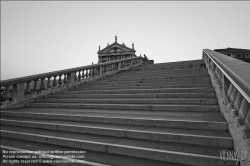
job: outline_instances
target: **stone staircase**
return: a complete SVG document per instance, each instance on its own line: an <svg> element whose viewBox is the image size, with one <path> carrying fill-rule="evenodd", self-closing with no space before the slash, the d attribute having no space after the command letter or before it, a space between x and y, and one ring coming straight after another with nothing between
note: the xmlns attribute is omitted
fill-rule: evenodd
<svg viewBox="0 0 250 166"><path fill-rule="evenodd" d="M223 161L220 157L220 152L226 150L233 150L233 141L228 129L228 125L220 111L215 92L206 68L202 60L166 63L142 66L123 71L118 74L108 76L96 81L85 83L69 91L55 92L26 105L25 107L1 111L1 139L2 149L15 148L29 150L61 150L65 151L76 150L85 150L85 158L80 160L86 161L84 165L143 166L182 166L186 165L207 166L237 165L232 161Z"/></svg>

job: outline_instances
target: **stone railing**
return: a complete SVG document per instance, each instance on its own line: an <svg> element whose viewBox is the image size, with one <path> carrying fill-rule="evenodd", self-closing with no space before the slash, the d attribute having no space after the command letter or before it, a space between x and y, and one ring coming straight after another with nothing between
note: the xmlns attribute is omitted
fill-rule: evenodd
<svg viewBox="0 0 250 166"><path fill-rule="evenodd" d="M203 58L207 66L209 71L210 70L214 77L218 80L223 96L223 102L227 106L236 125L240 130L240 134L243 139L250 139L250 64L227 56L214 51L207 49L203 49Z"/></svg>
<svg viewBox="0 0 250 166"><path fill-rule="evenodd" d="M231 135L233 139L234 151L234 160L240 163L241 166L249 166L250 160L250 73L250 64L230 57L214 51L207 49L203 49L203 58L205 62L212 80L212 83L215 89L217 95L221 113L225 118L228 123L228 128ZM237 155L235 158L235 153Z"/></svg>
<svg viewBox="0 0 250 166"><path fill-rule="evenodd" d="M129 68L145 64L147 63L147 59L140 57L135 57L133 58L120 60L104 63L102 63L74 68L52 72L35 75L6 80L0 82L1 86L1 109L10 107L14 105L18 105L17 103L28 101L29 99L33 99L44 95L49 94L53 91L59 91L68 90L68 89L84 82L98 79L106 75L112 74L116 73L121 70L125 70Z"/></svg>
<svg viewBox="0 0 250 166"><path fill-rule="evenodd" d="M146 63L149 64L153 64L153 62L149 60L147 56L144 54L144 58Z"/></svg>

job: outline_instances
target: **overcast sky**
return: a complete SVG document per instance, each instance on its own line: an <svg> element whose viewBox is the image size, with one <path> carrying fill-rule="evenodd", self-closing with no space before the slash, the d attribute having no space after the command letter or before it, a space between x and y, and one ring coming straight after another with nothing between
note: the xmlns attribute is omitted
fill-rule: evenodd
<svg viewBox="0 0 250 166"><path fill-rule="evenodd" d="M118 38L118 43L124 43L131 48L134 41L136 55L145 54L157 63L202 59L202 49L207 48L211 49L232 47L250 49L250 2L244 1L224 1L218 2L214 1L202 2L192 1L188 2L184 1L158 1L154 2L150 1L117 1L96 2L84 1L36 1L32 2L28 1L1 1L1 80L36 74L87 65L98 62L97 52L99 45L103 48L115 41L115 34Z"/></svg>

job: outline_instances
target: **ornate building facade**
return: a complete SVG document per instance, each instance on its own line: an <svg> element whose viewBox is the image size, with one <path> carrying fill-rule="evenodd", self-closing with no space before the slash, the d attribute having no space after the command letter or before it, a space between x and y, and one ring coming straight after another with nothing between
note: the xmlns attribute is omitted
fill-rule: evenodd
<svg viewBox="0 0 250 166"><path fill-rule="evenodd" d="M117 41L117 36L115 36L115 42L113 44L109 45L107 45L104 49L100 49L100 47L99 45L99 49L97 53L98 55L98 63L101 63L113 61L117 60L130 58L135 57L136 57L135 52L137 51L134 49L134 45L132 42L132 48L127 47L124 43L120 44Z"/></svg>
<svg viewBox="0 0 250 166"><path fill-rule="evenodd" d="M246 49L232 48L228 48L230 47L223 49L214 49L214 51L219 52L223 54L237 59L250 63L250 50Z"/></svg>

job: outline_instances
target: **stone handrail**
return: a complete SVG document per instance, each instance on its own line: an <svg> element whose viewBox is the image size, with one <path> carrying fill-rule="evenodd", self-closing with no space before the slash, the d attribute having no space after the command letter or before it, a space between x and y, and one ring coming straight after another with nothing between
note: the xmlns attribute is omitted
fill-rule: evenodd
<svg viewBox="0 0 250 166"><path fill-rule="evenodd" d="M236 125L240 131L240 134L243 139L250 139L250 73L250 64L222 54L208 49L203 49L203 58L208 68L216 79L218 80L222 91L224 105L225 104L228 108Z"/></svg>
<svg viewBox="0 0 250 166"><path fill-rule="evenodd" d="M135 57L133 58L125 59L108 62L73 68L51 72L29 76L12 79L0 81L1 89L1 108L4 108L10 105L39 96L51 93L51 91L66 90L71 87L86 81L95 80L100 78L106 75L113 74L121 70L125 70L132 67L140 65L145 64L146 59L141 57ZM51 77L53 80L52 82Z"/></svg>

